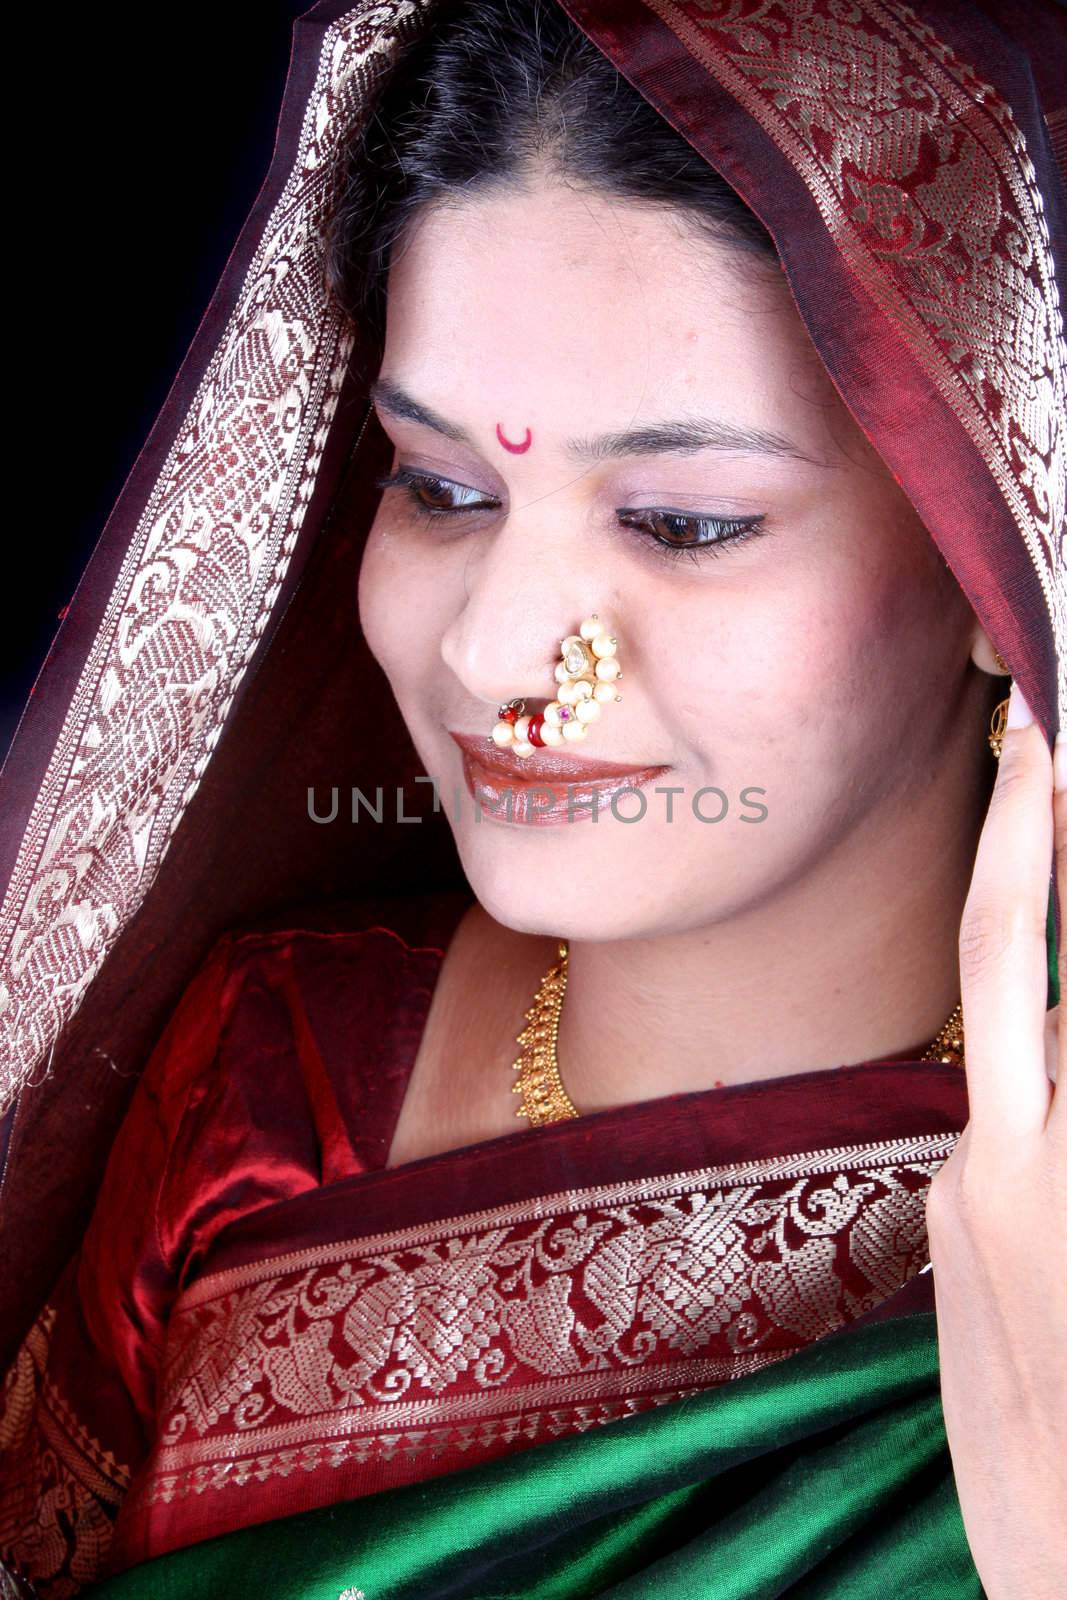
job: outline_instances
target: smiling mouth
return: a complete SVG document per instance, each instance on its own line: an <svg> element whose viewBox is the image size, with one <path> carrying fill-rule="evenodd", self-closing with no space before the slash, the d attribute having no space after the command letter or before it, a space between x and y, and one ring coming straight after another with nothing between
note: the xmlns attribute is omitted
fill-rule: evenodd
<svg viewBox="0 0 1067 1600"><path fill-rule="evenodd" d="M668 765L645 767L585 759L571 759L539 748L530 758L519 758L494 743L489 737L464 735L448 730L461 751L464 781L482 817L508 826L519 825L542 827L577 822L598 816L604 807L613 807L616 796L624 791L638 789L670 770Z"/></svg>
<svg viewBox="0 0 1067 1600"><path fill-rule="evenodd" d="M546 749L539 749L529 757L521 758L496 745L488 735L472 736L449 730L450 735L463 753L485 771L500 779L510 779L519 784L557 786L571 784L585 784L624 779L648 778L668 770L668 764L646 765L613 763L585 757L568 757Z"/></svg>

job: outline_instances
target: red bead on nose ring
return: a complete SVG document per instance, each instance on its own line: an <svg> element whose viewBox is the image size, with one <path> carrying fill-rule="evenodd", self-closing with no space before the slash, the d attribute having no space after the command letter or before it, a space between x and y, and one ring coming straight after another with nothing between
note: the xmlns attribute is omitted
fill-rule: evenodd
<svg viewBox="0 0 1067 1600"><path fill-rule="evenodd" d="M561 640L561 658L553 670L557 684L556 696L539 714L524 716L525 700L515 699L500 705L491 735L494 742L521 757L531 756L536 748L585 739L590 725L600 717L602 706L609 701L623 699L614 686L622 676L617 657L617 638L607 632L595 613L580 623L578 631Z"/></svg>

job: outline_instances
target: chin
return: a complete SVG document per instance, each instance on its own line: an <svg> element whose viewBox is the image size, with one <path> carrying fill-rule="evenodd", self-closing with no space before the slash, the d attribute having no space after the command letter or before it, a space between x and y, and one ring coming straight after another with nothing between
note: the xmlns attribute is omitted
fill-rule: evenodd
<svg viewBox="0 0 1067 1600"><path fill-rule="evenodd" d="M592 836L580 828L543 831L532 828L474 822L456 833L457 850L468 882L481 905L498 923L517 932L587 941L637 940L716 926L760 905L782 880L782 862L729 848L709 849L707 840L688 850L675 846L673 837L649 838L646 850L634 836L640 829L617 824ZM571 831L570 849L559 837ZM574 848L590 837L589 847Z"/></svg>
<svg viewBox="0 0 1067 1600"><path fill-rule="evenodd" d="M582 937L612 937L595 931L594 925L611 918L605 916L605 902L595 875L578 878L569 867L555 868L550 860L536 866L518 865L513 848L488 849L481 842L476 850L459 847L460 860L469 883L480 904L498 923L517 932L557 937L567 936L563 924ZM524 862L530 860L524 851Z"/></svg>
<svg viewBox="0 0 1067 1600"><path fill-rule="evenodd" d="M472 891L486 912L498 923L517 932L551 937L602 941L643 936L653 931L648 923L659 923L658 907L641 905L642 897L620 890L624 842L620 842L619 858L601 873L591 870L576 871L561 859L557 868L547 855L534 865L517 863L512 850L459 850L461 862Z"/></svg>

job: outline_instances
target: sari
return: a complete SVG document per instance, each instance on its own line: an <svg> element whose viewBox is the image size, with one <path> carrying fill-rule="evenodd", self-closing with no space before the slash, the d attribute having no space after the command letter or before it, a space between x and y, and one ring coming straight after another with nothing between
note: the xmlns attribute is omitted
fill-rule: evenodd
<svg viewBox="0 0 1067 1600"><path fill-rule="evenodd" d="M140 1595L768 1595L981 1594L964 1535L941 1416L924 1194L967 1122L965 1077L951 1062L893 1058L630 1104L388 1168L385 1163L444 953L469 898L440 814L344 831L311 822L304 791L336 773L336 729L372 703L345 756L353 785L415 794L416 757L378 669L335 596L351 593L386 451L366 402L373 352L321 292L322 226L333 163L406 43L447 11L432 3L324 4L299 19L272 167L168 400L101 539L28 703L4 769L3 1176L5 1391L0 1426L0 1550L14 1593ZM572 4L564 8L628 80L736 188L772 233L797 307L845 402L902 484L1052 741L1067 704L1065 357L1059 305L1067 240L1062 169L1067 131L1054 10L942 1L922 13L881 1ZM1059 908L1049 907L1050 1005Z"/></svg>

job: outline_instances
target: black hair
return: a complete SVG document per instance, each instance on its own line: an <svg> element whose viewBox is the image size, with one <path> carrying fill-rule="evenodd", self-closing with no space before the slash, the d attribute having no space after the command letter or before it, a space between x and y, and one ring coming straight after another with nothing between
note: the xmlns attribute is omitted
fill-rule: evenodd
<svg viewBox="0 0 1067 1600"><path fill-rule="evenodd" d="M773 237L737 193L631 85L553 0L443 0L429 29L410 45L390 72L367 123L342 153L325 234L327 286L341 309L381 343L384 338L386 280L392 254L408 223L423 206L518 182L538 167L567 184L614 196L675 207L711 239L778 264Z"/></svg>

